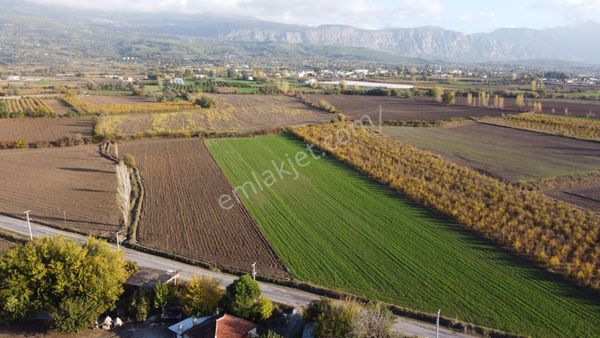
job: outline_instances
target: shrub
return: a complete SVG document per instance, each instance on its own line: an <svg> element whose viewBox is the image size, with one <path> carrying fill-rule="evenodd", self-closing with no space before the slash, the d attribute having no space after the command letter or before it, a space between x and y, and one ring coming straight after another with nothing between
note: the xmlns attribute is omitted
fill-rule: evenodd
<svg viewBox="0 0 600 338"><path fill-rule="evenodd" d="M337 113L338 111L332 104L327 101L323 99L321 99L319 100L313 104L313 107L326 111L330 113Z"/></svg>
<svg viewBox="0 0 600 338"><path fill-rule="evenodd" d="M150 304L148 296L144 290L140 289L141 290L137 290L132 298L129 310L130 314L134 317L136 321L146 321L150 308Z"/></svg>
<svg viewBox="0 0 600 338"><path fill-rule="evenodd" d="M166 284L158 282L155 287L154 292L154 309L159 310L163 316L168 306L172 304L175 299L176 293L175 289L172 284Z"/></svg>
<svg viewBox="0 0 600 338"><path fill-rule="evenodd" d="M51 310L50 315L52 322L52 326L59 331L72 332L77 332L94 322L103 311L97 308L97 304L93 300L86 297L76 298L67 298L62 301L57 308Z"/></svg>
<svg viewBox="0 0 600 338"><path fill-rule="evenodd" d="M216 102L213 98L203 95L195 99L194 103L202 108L210 109L216 106Z"/></svg>
<svg viewBox="0 0 600 338"><path fill-rule="evenodd" d="M260 296L257 300L252 307L252 319L255 321L263 321L269 319L272 315L274 307L272 301L268 299L268 298L264 296Z"/></svg>
<svg viewBox="0 0 600 338"><path fill-rule="evenodd" d="M14 148L17 149L23 149L28 147L28 142L24 139L17 139L14 143Z"/></svg>
<svg viewBox="0 0 600 338"><path fill-rule="evenodd" d="M123 158L123 161L125 165L129 168L136 168L137 166L137 164L133 156L129 154L125 154Z"/></svg>
<svg viewBox="0 0 600 338"><path fill-rule="evenodd" d="M201 278L194 276L191 281L187 283L186 287L180 292L179 297L184 313L189 316L203 316L211 314L215 312L223 296L223 289L221 289L217 281L207 277L201 277Z"/></svg>

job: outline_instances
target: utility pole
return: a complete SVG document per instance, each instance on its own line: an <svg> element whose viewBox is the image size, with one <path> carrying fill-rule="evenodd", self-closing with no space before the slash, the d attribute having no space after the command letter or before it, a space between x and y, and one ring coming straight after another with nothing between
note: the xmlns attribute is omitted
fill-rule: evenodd
<svg viewBox="0 0 600 338"><path fill-rule="evenodd" d="M67 212L63 210L64 223L65 227L66 228L67 228L66 213Z"/></svg>
<svg viewBox="0 0 600 338"><path fill-rule="evenodd" d="M439 329L440 319L440 315L441 309L438 309L437 313L436 322L436 338L439 338Z"/></svg>
<svg viewBox="0 0 600 338"><path fill-rule="evenodd" d="M252 276L255 281L256 279L256 263L255 261L252 265Z"/></svg>
<svg viewBox="0 0 600 338"><path fill-rule="evenodd" d="M28 228L29 228L30 240L33 241L32 229L31 227L30 218L30 214L31 210L28 210L24 212L26 214L27 218Z"/></svg>

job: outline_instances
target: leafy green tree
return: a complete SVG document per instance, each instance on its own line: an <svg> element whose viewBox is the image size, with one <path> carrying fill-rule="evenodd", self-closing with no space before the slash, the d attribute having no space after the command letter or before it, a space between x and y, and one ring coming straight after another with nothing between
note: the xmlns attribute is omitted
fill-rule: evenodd
<svg viewBox="0 0 600 338"><path fill-rule="evenodd" d="M161 315L165 315L164 314L168 306L171 305L175 298L176 293L175 289L172 284L167 284L158 282L155 287L154 300L154 308L161 311Z"/></svg>
<svg viewBox="0 0 600 338"><path fill-rule="evenodd" d="M112 250L106 242L90 238L85 245L80 245L73 241L60 237L38 239L10 249L0 258L0 321L7 323L23 320L38 311L48 311L51 315L53 325L61 330L76 331L89 325L103 312L113 309L116 302L123 291L123 283L128 276L122 253Z"/></svg>
<svg viewBox="0 0 600 338"><path fill-rule="evenodd" d="M246 318L252 318L252 309L254 304L260 295L260 288L257 282L248 275L247 274L242 276L227 287L222 302L223 306L229 313Z"/></svg>
<svg viewBox="0 0 600 338"><path fill-rule="evenodd" d="M196 276L194 276L191 281L187 283L186 287L180 292L179 297L184 313L189 316L203 316L211 314L215 312L223 296L224 292L217 282L211 278L205 277L200 278Z"/></svg>

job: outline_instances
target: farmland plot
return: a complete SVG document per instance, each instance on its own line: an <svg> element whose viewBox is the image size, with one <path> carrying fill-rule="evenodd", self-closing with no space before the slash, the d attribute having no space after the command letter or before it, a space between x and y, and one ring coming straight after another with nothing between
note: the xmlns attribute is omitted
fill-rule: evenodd
<svg viewBox="0 0 600 338"><path fill-rule="evenodd" d="M256 189L256 193L247 185L248 195L240 194L241 199L264 231L266 236L295 278L428 312L441 308L447 316L513 332L542 337L587 335L590 320L592 327L600 325L600 300L542 270L514 257L452 222L447 221L418 205L331 159L322 158L302 167L296 166L297 176L288 164L284 169L290 173L269 187ZM272 160L278 165L306 149L306 145L293 138L284 136L268 136L248 139L209 140L205 144L234 186L257 181L253 173L264 173L275 168Z"/></svg>
<svg viewBox="0 0 600 338"><path fill-rule="evenodd" d="M406 98L377 96L355 95L306 95L307 101L314 102L323 99L329 102L334 106L345 114L351 120L358 119L367 115L375 122L379 117L379 106L382 105L382 118L384 122L388 120L403 121L418 121L431 122L456 118L460 118L492 116L500 116L503 114L516 113L516 110L508 109L501 110L492 108L474 107L462 105L445 105L434 101L429 97L420 97Z"/></svg>
<svg viewBox="0 0 600 338"><path fill-rule="evenodd" d="M274 277L286 278L287 274L283 266L251 217L243 206L238 205L228 210L222 209L218 202L221 195L231 193L232 188L220 171L200 139L167 140L154 140L125 143L119 147L122 154L130 153L136 160L140 169L145 192L138 233L138 241L144 245L190 258L200 260L215 266L224 267L241 271L251 271L251 264L256 261L258 274Z"/></svg>
<svg viewBox="0 0 600 338"><path fill-rule="evenodd" d="M50 142L55 141L64 137L72 138L81 137L91 137L93 133L94 122L92 119L80 118L73 119L61 118L26 118L22 119L0 119L0 142L20 140L24 140L28 142L38 142L43 141Z"/></svg>
<svg viewBox="0 0 600 338"><path fill-rule="evenodd" d="M111 234L119 228L120 220L116 202L116 187L117 183L114 164L99 155L96 146L79 146L79 147L18 150L5 150L0 153L0 202L0 212L22 218L24 210L31 210L32 218L49 224L68 227L96 234Z"/></svg>
<svg viewBox="0 0 600 338"><path fill-rule="evenodd" d="M155 135L174 133L233 133L250 132L267 129L319 122L325 122L332 119L332 115L308 107L294 99L286 96L248 95L211 95L217 102L216 107L209 109L200 109L196 111L171 113L101 116L96 127L96 133L103 135L134 135L138 134Z"/></svg>
<svg viewBox="0 0 600 338"><path fill-rule="evenodd" d="M525 180L587 172L600 169L600 143L583 141L490 125L477 123L450 128L430 128L384 127L383 132L392 137L429 151L439 154L452 161L509 181Z"/></svg>
<svg viewBox="0 0 600 338"><path fill-rule="evenodd" d="M71 111L71 107L65 102L61 99L48 99L44 101L46 102L46 104L54 111L56 115L61 116L65 115L66 114L70 111Z"/></svg>

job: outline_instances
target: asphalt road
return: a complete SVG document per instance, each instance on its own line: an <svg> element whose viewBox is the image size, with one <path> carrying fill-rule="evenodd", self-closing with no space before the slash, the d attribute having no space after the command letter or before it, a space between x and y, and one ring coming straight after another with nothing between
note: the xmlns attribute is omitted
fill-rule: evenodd
<svg viewBox="0 0 600 338"><path fill-rule="evenodd" d="M176 270L180 271L180 279L189 280L195 275L200 276L208 276L218 281L224 287L230 284L237 276L214 271L187 264L122 247L126 259L137 262L139 266L165 271ZM320 296L296 289L263 282L259 282L263 294L275 302L299 308L304 306ZM429 337L436 337L435 325L402 317L398 317L393 327L394 331L408 336ZM32 223L32 233L34 237L54 236L58 235L70 238L80 242L85 242L87 237L82 235L60 230L50 227ZM0 228L24 235L29 236L29 231L26 221L0 215ZM454 332L441 327L439 337L450 338L458 338L475 337Z"/></svg>

